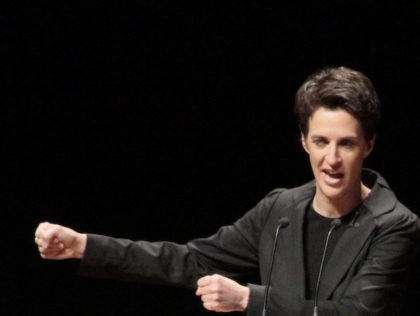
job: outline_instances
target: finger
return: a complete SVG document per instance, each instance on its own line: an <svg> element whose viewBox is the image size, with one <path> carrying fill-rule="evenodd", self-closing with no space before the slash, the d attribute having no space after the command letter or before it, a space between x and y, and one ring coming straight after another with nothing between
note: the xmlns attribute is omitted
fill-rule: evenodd
<svg viewBox="0 0 420 316"><path fill-rule="evenodd" d="M43 222L39 224L35 232L35 236L39 236L38 237L42 236L45 230L50 224L49 222Z"/></svg>
<svg viewBox="0 0 420 316"><path fill-rule="evenodd" d="M201 296L201 298L202 302L206 302L207 303L211 302L216 303L214 302L219 302L221 301L220 297L221 296L216 293L212 293L208 294L205 294Z"/></svg>
<svg viewBox="0 0 420 316"><path fill-rule="evenodd" d="M42 247L43 246L43 242L41 238L37 237L36 236L34 240L35 244L39 247Z"/></svg>
<svg viewBox="0 0 420 316"><path fill-rule="evenodd" d="M199 287L203 287L208 286L212 284L214 284L222 280L223 278L223 277L217 274L213 274L215 275L208 275L201 278L197 281L198 288Z"/></svg>
<svg viewBox="0 0 420 316"><path fill-rule="evenodd" d="M214 304L211 302L204 302L203 305L204 308L210 311L216 311L215 308Z"/></svg>
<svg viewBox="0 0 420 316"><path fill-rule="evenodd" d="M204 287L198 287L195 294L198 296L204 295L205 293L204 289L202 288Z"/></svg>
<svg viewBox="0 0 420 316"><path fill-rule="evenodd" d="M201 278L197 281L197 285L200 287L208 285L210 282L211 284L211 276L205 276Z"/></svg>
<svg viewBox="0 0 420 316"><path fill-rule="evenodd" d="M34 234L35 236L39 236L40 235L43 228L43 223L39 223L37 227Z"/></svg>
<svg viewBox="0 0 420 316"><path fill-rule="evenodd" d="M46 235L45 233L48 226L44 224L40 224L35 233L35 238L39 240L45 239Z"/></svg>
<svg viewBox="0 0 420 316"><path fill-rule="evenodd" d="M45 242L43 239L36 237L35 238L35 242L37 245L38 249L40 252L51 251L57 251L63 249L64 249L64 244L60 242L57 240L56 242L50 243Z"/></svg>
<svg viewBox="0 0 420 316"><path fill-rule="evenodd" d="M206 294L206 288L211 284L211 280L210 276L206 276L201 278L197 281L197 286L196 295L201 295Z"/></svg>
<svg viewBox="0 0 420 316"><path fill-rule="evenodd" d="M61 243L53 244L48 244L39 240L38 239L37 247L38 245L38 249L46 251L51 251L63 249L66 248L63 246L65 245Z"/></svg>
<svg viewBox="0 0 420 316"><path fill-rule="evenodd" d="M203 295L209 294L213 292L213 285L214 284L210 283L203 286L199 286L196 291L196 295L200 296Z"/></svg>
<svg viewBox="0 0 420 316"><path fill-rule="evenodd" d="M216 305L217 304L215 300L214 299L214 295L202 295L201 298L204 308L211 311L215 311Z"/></svg>
<svg viewBox="0 0 420 316"><path fill-rule="evenodd" d="M208 301L210 302L204 302L203 305L204 308L210 311L219 312L226 312L231 311L220 304L220 303L212 301Z"/></svg>
<svg viewBox="0 0 420 316"><path fill-rule="evenodd" d="M39 248L39 252L41 256L52 256L57 255L60 251L64 251L63 250L57 249L45 249Z"/></svg>
<svg viewBox="0 0 420 316"><path fill-rule="evenodd" d="M225 278L217 274L212 275L203 277L198 282L197 296L198 295L208 294L211 293L215 293L220 289L221 283L224 279Z"/></svg>
<svg viewBox="0 0 420 316"><path fill-rule="evenodd" d="M65 259L72 258L74 254L72 250L66 248L62 250L52 254L48 254L44 259L57 260L61 260Z"/></svg>
<svg viewBox="0 0 420 316"><path fill-rule="evenodd" d="M40 251L40 255L43 259L58 260L70 258L72 254L72 251L68 249L64 248L66 249L47 250Z"/></svg>
<svg viewBox="0 0 420 316"><path fill-rule="evenodd" d="M42 236L41 237L42 240L49 245L55 242L53 241L59 238L57 237L60 229L60 226L58 225L50 225L45 228L45 229Z"/></svg>
<svg viewBox="0 0 420 316"><path fill-rule="evenodd" d="M51 244L44 244L40 243L39 245L38 243L38 249L45 251L56 251L64 249L65 247L63 243Z"/></svg>
<svg viewBox="0 0 420 316"><path fill-rule="evenodd" d="M50 240L57 235L57 231L59 230L60 226L55 224L48 224L50 225L46 225L43 231L43 237Z"/></svg>

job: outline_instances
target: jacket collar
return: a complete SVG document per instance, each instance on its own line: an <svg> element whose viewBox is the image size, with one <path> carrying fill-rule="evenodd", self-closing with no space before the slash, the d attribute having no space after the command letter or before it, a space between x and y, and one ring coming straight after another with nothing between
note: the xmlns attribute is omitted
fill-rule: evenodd
<svg viewBox="0 0 420 316"><path fill-rule="evenodd" d="M362 202L361 206L371 213L375 217L390 211L395 207L397 200L395 195L384 178L377 172L370 169L362 169L362 182L366 184L371 190L369 196ZM293 200L295 205L308 203L314 196L316 187L315 180L313 180L293 190Z"/></svg>
<svg viewBox="0 0 420 316"><path fill-rule="evenodd" d="M370 187L371 191L369 195L362 203L359 209L358 215L341 237L336 245L332 254L324 269L320 284L319 299L328 299L344 276L362 248L371 233L372 234L376 226L375 218L392 210L397 202L396 197L383 177L376 172L365 168L362 175L362 181ZM315 181L312 181L300 187L292 189L292 202L290 206L291 221L296 223L295 229L289 230L290 234L287 238L293 246L292 252L293 260L290 261L291 271L300 270L293 274L296 279L297 290L299 295L303 296L305 291L302 238L303 234L303 221L306 207L313 198L315 191Z"/></svg>
<svg viewBox="0 0 420 316"><path fill-rule="evenodd" d="M364 169L362 175L362 181L367 184L371 189L369 196L363 201L362 205L375 217L377 217L383 214L390 212L395 206L397 202L397 199L395 195L384 178L378 173L372 170L368 169Z"/></svg>

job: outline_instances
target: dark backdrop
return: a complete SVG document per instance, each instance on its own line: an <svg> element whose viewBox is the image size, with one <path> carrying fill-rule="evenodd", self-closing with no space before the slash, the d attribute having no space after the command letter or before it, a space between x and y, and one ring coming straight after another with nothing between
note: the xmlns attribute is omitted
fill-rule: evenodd
<svg viewBox="0 0 420 316"><path fill-rule="evenodd" d="M3 57L2 75L6 94L1 106L2 148L1 179L2 217L1 308L14 315L29 314L71 315L93 313L100 315L206 315L192 290L82 278L75 275L76 262L49 262L39 259L32 235L38 223L45 220L65 224L79 230L135 239L184 241L214 233L217 228L238 218L274 187L292 187L311 179L309 164L298 142L298 132L292 110L294 93L306 76L322 66L345 65L363 71L373 80L382 101L384 119L379 132L376 150L367 162L367 166L379 170L388 180L401 200L416 213L420 202L416 182L419 174L417 144L420 138L417 131L419 90L418 72L418 10L413 1L325 1L308 4L301 1L281 5L274 1L184 1L145 0L112 3L88 1L81 6L68 1L44 1L37 6L9 1L1 14ZM413 276L412 298L420 297L415 290L420 278ZM414 300L406 314L414 313Z"/></svg>

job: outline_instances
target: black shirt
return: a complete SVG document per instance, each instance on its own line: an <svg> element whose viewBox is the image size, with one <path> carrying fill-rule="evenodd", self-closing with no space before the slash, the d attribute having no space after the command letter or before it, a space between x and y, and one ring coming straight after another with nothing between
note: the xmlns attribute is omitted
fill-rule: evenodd
<svg viewBox="0 0 420 316"><path fill-rule="evenodd" d="M320 266L326 242L328 233L332 226L331 224L334 219L325 217L317 213L310 202L306 211L304 223L304 247L306 291L306 299L314 299L316 290L316 285L320 268ZM324 264L325 267L332 252L336 244L352 220L356 213L356 210L353 211L341 218L341 224L333 230L330 236Z"/></svg>

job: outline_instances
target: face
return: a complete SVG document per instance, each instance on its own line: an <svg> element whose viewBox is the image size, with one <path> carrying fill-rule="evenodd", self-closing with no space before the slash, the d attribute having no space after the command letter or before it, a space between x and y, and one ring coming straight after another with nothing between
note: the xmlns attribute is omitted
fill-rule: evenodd
<svg viewBox="0 0 420 316"><path fill-rule="evenodd" d="M320 106L312 115L309 119L308 130L306 137L302 134L302 143L305 150L309 155L311 166L316 182L316 198L327 199L331 201L351 198L360 193L361 187L361 172L364 159L369 155L373 148L374 140L368 141L364 138L361 126L358 120L346 111L339 109L331 110Z"/></svg>

